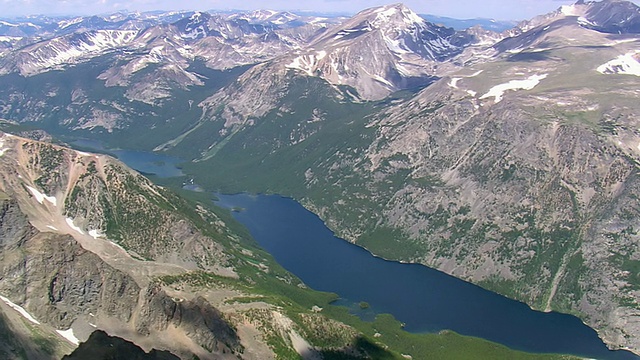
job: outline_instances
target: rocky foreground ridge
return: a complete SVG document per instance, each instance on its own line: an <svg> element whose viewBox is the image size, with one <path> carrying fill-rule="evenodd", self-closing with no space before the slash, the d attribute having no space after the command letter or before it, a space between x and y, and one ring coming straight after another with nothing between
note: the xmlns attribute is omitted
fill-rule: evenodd
<svg viewBox="0 0 640 360"><path fill-rule="evenodd" d="M212 358L214 354L239 354L244 349L236 330L220 311L203 298L181 299L169 295L152 279L163 274L179 274L191 269L213 270L226 276L235 276L221 245L203 234L190 221L171 211L170 195L116 161L108 157L76 152L46 143L35 142L3 133L1 138L0 215L1 238L0 267L0 293L10 302L21 306L35 324L55 329L73 344L85 339L97 327L134 340L145 339L147 344L162 344L178 354L192 353L204 358ZM139 221L144 216L157 217L157 223Z"/></svg>

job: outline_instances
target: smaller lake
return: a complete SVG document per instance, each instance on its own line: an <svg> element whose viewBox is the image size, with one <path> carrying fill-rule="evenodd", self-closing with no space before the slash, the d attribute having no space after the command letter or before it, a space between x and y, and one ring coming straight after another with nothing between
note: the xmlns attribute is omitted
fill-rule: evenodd
<svg viewBox="0 0 640 360"><path fill-rule="evenodd" d="M178 164L184 162L183 160L162 154L143 151L137 151L105 148L101 142L87 139L79 139L69 143L72 147L83 150L109 154L115 157L137 171L149 175L153 175L164 178L181 176L186 175L178 168Z"/></svg>
<svg viewBox="0 0 640 360"><path fill-rule="evenodd" d="M379 313L389 313L406 325L405 330L412 332L434 332L449 329L462 334L484 338L516 349L537 353L563 353L601 359L638 359L635 355L626 351L609 351L594 330L585 325L576 317L558 313L545 313L531 310L528 306L422 265L393 262L372 256L369 252L334 236L319 218L291 199L273 195L217 195L220 199L216 204L229 208L243 208L232 215L247 227L255 239L284 267L313 289L337 293L342 299L337 303L357 310L359 301L367 301L371 306L362 313L365 319Z"/></svg>

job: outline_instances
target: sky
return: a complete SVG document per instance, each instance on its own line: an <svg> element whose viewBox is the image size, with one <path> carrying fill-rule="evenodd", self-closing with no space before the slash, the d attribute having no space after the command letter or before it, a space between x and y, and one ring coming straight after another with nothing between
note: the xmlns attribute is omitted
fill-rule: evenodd
<svg viewBox="0 0 640 360"><path fill-rule="evenodd" d="M0 0L0 17L43 14L48 15L87 15L108 13L120 10L140 11L155 10L229 10L233 9L244 10L264 9L285 10L305 10L322 12L355 13L366 8L397 2L399 0L326 0L304 1L278 0L244 0L240 2L225 0L65 0ZM526 19L555 10L562 5L574 3L574 0L404 0L404 4L418 13L460 18L491 18L499 20L519 20ZM636 4L640 4L640 0L633 0Z"/></svg>

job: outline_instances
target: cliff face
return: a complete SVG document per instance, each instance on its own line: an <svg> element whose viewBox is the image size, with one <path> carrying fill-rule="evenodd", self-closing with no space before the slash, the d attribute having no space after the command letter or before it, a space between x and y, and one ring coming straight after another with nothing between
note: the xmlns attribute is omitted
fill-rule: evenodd
<svg viewBox="0 0 640 360"><path fill-rule="evenodd" d="M0 286L0 293L9 294L12 302L24 304L34 317L59 329L67 330L79 316L103 315L127 323L131 318L141 289L132 278L106 264L96 255L82 248L71 236L45 233L40 233L29 239L21 246L10 249L4 249L1 276L3 280Z"/></svg>
<svg viewBox="0 0 640 360"><path fill-rule="evenodd" d="M191 300L176 302L159 287L155 286L147 288L143 296L141 311L135 325L137 331L143 334L148 334L153 331L164 330L171 326L182 329L188 334L190 338L204 348L214 352L220 352L241 353L243 348L235 331L224 318L222 312L211 306L202 296Z"/></svg>
<svg viewBox="0 0 640 360"><path fill-rule="evenodd" d="M166 331L170 327L176 331L188 334L194 343L213 353L224 352L237 352L243 349L233 328L227 323L222 314L201 297L194 300L177 302L156 285L141 287L131 276L110 266L95 254L82 248L72 236L37 231L22 213L14 200L1 200L0 226L7 231L0 233L0 294L4 294L14 303L19 304L38 321L60 330L81 329L75 336L85 338L88 334L81 331L99 324L111 323L134 330L141 336L148 336L154 333ZM185 355L185 349L178 349L178 353Z"/></svg>
<svg viewBox="0 0 640 360"><path fill-rule="evenodd" d="M38 231L30 225L28 219L21 211L16 201L8 198L6 194L0 192L0 246L4 247L17 246L22 245L26 240L34 236Z"/></svg>

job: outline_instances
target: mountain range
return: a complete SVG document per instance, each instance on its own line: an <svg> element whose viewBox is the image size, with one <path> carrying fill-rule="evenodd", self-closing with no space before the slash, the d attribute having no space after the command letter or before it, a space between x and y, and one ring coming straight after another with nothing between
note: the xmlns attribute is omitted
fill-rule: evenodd
<svg viewBox="0 0 640 360"><path fill-rule="evenodd" d="M270 11L215 13L208 12L129 14L58 21L29 19L0 25L0 113L7 129L42 128L54 138L91 138L114 147L167 153L184 159L183 170L204 188L232 192L277 193L293 197L321 217L339 236L385 258L424 264L526 303L538 310L572 313L594 328L610 347L640 353L640 255L638 248L640 134L638 130L640 65L640 8L629 1L580 1L498 32L476 27L458 30L429 22L400 3L365 10L349 18L329 18ZM0 190L8 195L4 206L18 217L20 233L3 241L18 252L4 251L5 278L39 278L42 273L14 275L25 247L65 255L74 252L92 275L117 279L102 284L121 283L131 315L93 298L80 317L64 318L59 309L30 303L28 292L46 292L41 281L29 280L18 283L0 282L0 294L23 293L11 300L58 329L100 311L103 322L93 324L105 330L134 326L138 333L160 342L169 322L182 332L196 331L176 319L146 320L155 305L168 303L166 288L150 286L150 275L175 277L183 271L202 271L218 280L246 276L239 238L218 215L205 208L197 210L113 160L4 135ZM234 325L219 325L223 335L215 341L205 336L173 352L181 356L199 346L220 353L252 348L233 336ZM216 306L194 299L181 310L187 319L194 308L216 316ZM98 299L110 291L99 286L90 292ZM141 228L130 219L148 219ZM181 228L161 226L168 223L183 223ZM349 327L350 341L357 337ZM120 267L136 263L135 269Z"/></svg>

